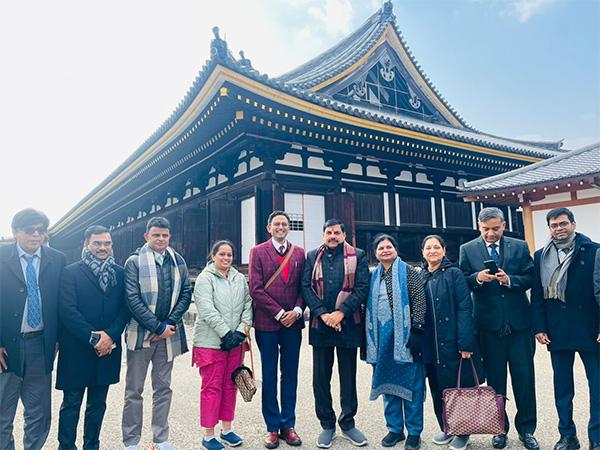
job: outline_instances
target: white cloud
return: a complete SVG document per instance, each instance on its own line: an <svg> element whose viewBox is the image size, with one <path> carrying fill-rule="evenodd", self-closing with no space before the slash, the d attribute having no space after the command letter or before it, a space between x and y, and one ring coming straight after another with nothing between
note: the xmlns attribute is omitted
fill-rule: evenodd
<svg viewBox="0 0 600 450"><path fill-rule="evenodd" d="M519 22L524 23L534 16L542 13L549 9L557 0L513 0L511 4L511 14L515 16Z"/></svg>
<svg viewBox="0 0 600 450"><path fill-rule="evenodd" d="M320 22L325 31L330 34L337 35L335 34L343 35L347 34L351 31L351 27L353 12L353 7L349 0L327 0L320 6L312 6L308 8L308 13L315 19Z"/></svg>

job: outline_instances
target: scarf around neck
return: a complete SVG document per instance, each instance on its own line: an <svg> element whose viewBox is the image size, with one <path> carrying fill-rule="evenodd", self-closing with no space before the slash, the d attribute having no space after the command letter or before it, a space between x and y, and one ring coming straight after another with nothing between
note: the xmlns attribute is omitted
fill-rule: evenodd
<svg viewBox="0 0 600 450"><path fill-rule="evenodd" d="M342 290L338 294L335 304L336 311L343 304L353 291L355 283L355 277L357 266L357 257L355 248L344 241L343 246L343 253L344 275ZM319 247L311 277L311 285L315 294L320 300L324 300L324 284L322 262L322 258L328 246L324 244ZM360 324L360 313L357 309L354 314L354 324ZM319 320L315 317L311 325L312 328L319 328Z"/></svg>
<svg viewBox="0 0 600 450"><path fill-rule="evenodd" d="M104 260L102 260L96 257L85 247L82 251L82 261L91 271L96 278L103 292L106 293L109 288L115 287L117 282L116 277L116 272L114 268L115 262L114 258L112 255Z"/></svg>
<svg viewBox="0 0 600 450"><path fill-rule="evenodd" d="M542 251L540 259L540 276L545 300L557 299L564 303L566 302L566 290L568 278L568 270L572 261L575 252L572 247L576 238L576 233L574 233L562 242L551 238L545 246ZM559 251L565 248L572 248L561 263L558 256Z"/></svg>

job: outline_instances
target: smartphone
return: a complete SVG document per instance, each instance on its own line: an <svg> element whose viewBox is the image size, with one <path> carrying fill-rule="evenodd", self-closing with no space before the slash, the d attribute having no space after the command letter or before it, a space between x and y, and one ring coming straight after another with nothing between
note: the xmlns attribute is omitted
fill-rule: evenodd
<svg viewBox="0 0 600 450"><path fill-rule="evenodd" d="M489 274L494 275L498 272L498 267L496 261L492 260L487 260L483 262L486 269L489 269Z"/></svg>
<svg viewBox="0 0 600 450"><path fill-rule="evenodd" d="M92 347L95 347L99 341L100 339L100 334L98 333L92 332L90 337L89 342Z"/></svg>

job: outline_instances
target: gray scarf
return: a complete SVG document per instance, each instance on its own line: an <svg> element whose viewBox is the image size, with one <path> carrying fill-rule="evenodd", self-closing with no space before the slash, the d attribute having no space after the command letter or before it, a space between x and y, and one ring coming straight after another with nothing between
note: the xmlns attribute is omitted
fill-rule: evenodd
<svg viewBox="0 0 600 450"><path fill-rule="evenodd" d="M541 254L540 263L540 273L544 296L546 300L553 299L557 299L564 303L566 302L567 273L573 258L574 252L574 248L573 244L576 237L576 233L572 233L567 239L561 241L551 238L543 249ZM571 248L565 258L561 263L559 259L559 251L566 248Z"/></svg>
<svg viewBox="0 0 600 450"><path fill-rule="evenodd" d="M100 287L105 294L109 287L115 287L117 282L116 277L116 272L114 268L115 262L114 258L112 255L104 260L99 259L92 254L87 248L84 248L82 252L82 262L91 270L95 277L97 277Z"/></svg>

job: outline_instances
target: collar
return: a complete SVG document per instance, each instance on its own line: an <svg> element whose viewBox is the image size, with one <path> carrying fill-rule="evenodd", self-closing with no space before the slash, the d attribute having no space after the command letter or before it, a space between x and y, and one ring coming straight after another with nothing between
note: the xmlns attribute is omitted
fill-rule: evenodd
<svg viewBox="0 0 600 450"><path fill-rule="evenodd" d="M32 255L31 255L27 253L22 249L18 243L17 242L16 246L19 258L19 259L23 257L24 256L36 256L41 259L41 247Z"/></svg>
<svg viewBox="0 0 600 450"><path fill-rule="evenodd" d="M281 244L278 242L273 238L271 238L272 245L273 245L276 251L279 251L279 247L283 245L284 247L284 252L287 251L288 245L288 241L286 240L282 243Z"/></svg>

